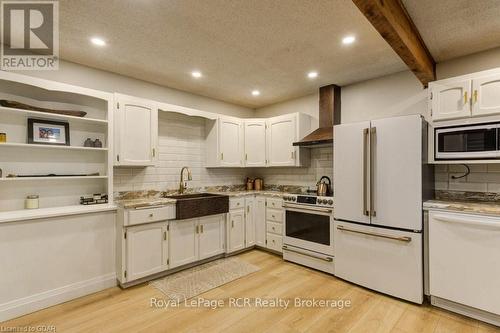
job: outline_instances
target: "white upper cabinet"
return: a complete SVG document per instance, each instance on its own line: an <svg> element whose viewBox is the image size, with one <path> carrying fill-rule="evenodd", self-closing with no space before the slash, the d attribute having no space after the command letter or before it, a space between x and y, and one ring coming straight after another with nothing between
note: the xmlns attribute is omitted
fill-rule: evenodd
<svg viewBox="0 0 500 333"><path fill-rule="evenodd" d="M462 118L471 116L471 113L469 99L471 95L471 80L464 80L466 81L461 81L441 83L436 83L432 85L431 92L432 114L433 120L440 120Z"/></svg>
<svg viewBox="0 0 500 333"><path fill-rule="evenodd" d="M295 166L296 162L295 161L296 148L292 144L297 140L296 129L296 115L294 114L271 118L268 121L267 137L268 151L268 156L269 166Z"/></svg>
<svg viewBox="0 0 500 333"><path fill-rule="evenodd" d="M115 132L115 165L120 166L149 166L154 165L157 157L158 117L158 112L154 102L120 94L115 94L115 124L114 128Z"/></svg>
<svg viewBox="0 0 500 333"><path fill-rule="evenodd" d="M266 120L252 119L254 120L245 120L244 123L245 149L245 166L250 167L259 167L266 166L266 148Z"/></svg>
<svg viewBox="0 0 500 333"><path fill-rule="evenodd" d="M229 117L221 117L216 120L207 120L206 126L207 154L207 167L242 167L243 165L244 136L243 123L240 119Z"/></svg>
<svg viewBox="0 0 500 333"><path fill-rule="evenodd" d="M472 112L473 116L488 115L496 114L500 113L500 74L487 76L472 80Z"/></svg>
<svg viewBox="0 0 500 333"><path fill-rule="evenodd" d="M472 122L478 122L483 119L472 119L475 118L493 116L500 114L500 68L486 71L474 73L458 77L441 80L429 83L431 114L432 120L438 122L457 119L468 119ZM456 122L449 122L450 125L456 125ZM495 120L490 117L485 121Z"/></svg>

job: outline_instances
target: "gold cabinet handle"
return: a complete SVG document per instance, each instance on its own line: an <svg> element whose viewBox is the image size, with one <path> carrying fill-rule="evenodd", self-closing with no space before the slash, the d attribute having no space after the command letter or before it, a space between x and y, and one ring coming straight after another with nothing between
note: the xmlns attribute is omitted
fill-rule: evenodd
<svg viewBox="0 0 500 333"><path fill-rule="evenodd" d="M201 233L204 233L204 226L203 225L199 226L201 227Z"/></svg>
<svg viewBox="0 0 500 333"><path fill-rule="evenodd" d="M478 100L478 91L476 90L474 90L474 102L475 104Z"/></svg>
<svg viewBox="0 0 500 333"><path fill-rule="evenodd" d="M153 212L152 214L151 212L149 215L150 218L153 218L154 216Z"/></svg>
<svg viewBox="0 0 500 333"><path fill-rule="evenodd" d="M165 230L163 234L163 238L166 242L167 238L167 233Z"/></svg>
<svg viewBox="0 0 500 333"><path fill-rule="evenodd" d="M251 212L250 211L250 206L247 206L247 213Z"/></svg>
<svg viewBox="0 0 500 333"><path fill-rule="evenodd" d="M231 227L234 228L234 220L232 220L231 223Z"/></svg>
<svg viewBox="0 0 500 333"><path fill-rule="evenodd" d="M468 100L468 93L466 90L464 93L464 104L466 104Z"/></svg>

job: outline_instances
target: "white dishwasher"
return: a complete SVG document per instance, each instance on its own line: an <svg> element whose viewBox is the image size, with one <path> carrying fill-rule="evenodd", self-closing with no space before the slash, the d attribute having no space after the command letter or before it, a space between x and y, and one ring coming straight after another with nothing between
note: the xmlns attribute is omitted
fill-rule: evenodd
<svg viewBox="0 0 500 333"><path fill-rule="evenodd" d="M429 211L429 275L431 303L438 306L500 326L500 217L496 217L436 211Z"/></svg>

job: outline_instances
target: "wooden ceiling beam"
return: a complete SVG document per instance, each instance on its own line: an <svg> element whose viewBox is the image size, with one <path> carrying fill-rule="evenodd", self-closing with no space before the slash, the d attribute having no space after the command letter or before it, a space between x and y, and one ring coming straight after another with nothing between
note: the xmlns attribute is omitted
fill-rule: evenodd
<svg viewBox="0 0 500 333"><path fill-rule="evenodd" d="M418 78L425 87L429 82L435 80L435 62L422 39L417 29L400 0L353 0L353 2L381 35Z"/></svg>

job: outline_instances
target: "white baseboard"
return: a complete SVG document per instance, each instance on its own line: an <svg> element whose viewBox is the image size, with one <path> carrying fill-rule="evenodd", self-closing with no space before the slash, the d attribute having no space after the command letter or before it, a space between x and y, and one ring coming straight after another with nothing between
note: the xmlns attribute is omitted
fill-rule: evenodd
<svg viewBox="0 0 500 333"><path fill-rule="evenodd" d="M115 272L87 280L78 282L58 288L8 302L0 305L0 322L15 318L27 314L83 296L109 288L113 287L117 285Z"/></svg>
<svg viewBox="0 0 500 333"><path fill-rule="evenodd" d="M450 311L458 313L465 316L480 320L493 325L500 326L500 315L484 311L470 307L434 296L431 296L431 304L438 307L443 308Z"/></svg>

